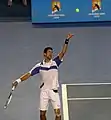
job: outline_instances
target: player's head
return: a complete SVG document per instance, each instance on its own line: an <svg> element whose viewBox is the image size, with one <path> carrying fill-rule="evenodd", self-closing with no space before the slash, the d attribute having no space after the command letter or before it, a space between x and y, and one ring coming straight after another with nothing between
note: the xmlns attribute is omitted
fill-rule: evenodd
<svg viewBox="0 0 111 120"><path fill-rule="evenodd" d="M46 47L43 52L45 60L46 59L47 59L51 60L53 56L53 48L51 47Z"/></svg>

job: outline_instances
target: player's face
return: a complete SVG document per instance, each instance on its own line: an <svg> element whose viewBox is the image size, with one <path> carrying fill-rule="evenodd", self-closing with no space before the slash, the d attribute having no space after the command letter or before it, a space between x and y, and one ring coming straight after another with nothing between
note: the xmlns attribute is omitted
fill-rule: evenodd
<svg viewBox="0 0 111 120"><path fill-rule="evenodd" d="M46 53L44 53L44 57L47 59L51 60L53 56L53 51L49 49L49 51L48 49Z"/></svg>

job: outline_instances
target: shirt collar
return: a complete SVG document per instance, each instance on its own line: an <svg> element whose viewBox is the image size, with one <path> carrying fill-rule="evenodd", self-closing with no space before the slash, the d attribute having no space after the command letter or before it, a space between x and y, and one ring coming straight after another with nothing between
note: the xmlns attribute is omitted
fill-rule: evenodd
<svg viewBox="0 0 111 120"><path fill-rule="evenodd" d="M52 63L52 58L51 60L47 63ZM46 64L45 60L43 60L43 64Z"/></svg>

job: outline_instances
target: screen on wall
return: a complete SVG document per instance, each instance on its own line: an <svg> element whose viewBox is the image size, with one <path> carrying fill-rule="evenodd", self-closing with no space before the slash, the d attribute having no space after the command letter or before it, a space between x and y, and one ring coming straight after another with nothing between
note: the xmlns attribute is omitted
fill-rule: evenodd
<svg viewBox="0 0 111 120"><path fill-rule="evenodd" d="M111 0L32 0L32 23L49 23L66 22L85 22L102 21L111 21Z"/></svg>

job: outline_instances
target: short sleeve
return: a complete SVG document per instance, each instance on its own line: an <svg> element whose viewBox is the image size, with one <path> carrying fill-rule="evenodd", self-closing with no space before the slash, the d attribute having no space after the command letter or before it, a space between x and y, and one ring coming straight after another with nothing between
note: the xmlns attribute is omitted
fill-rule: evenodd
<svg viewBox="0 0 111 120"><path fill-rule="evenodd" d="M31 75L32 76L33 76L39 73L40 68L40 64L39 63L35 65L29 72Z"/></svg>
<svg viewBox="0 0 111 120"><path fill-rule="evenodd" d="M58 56L54 58L54 60L59 68L60 65L63 61L63 59L61 60L60 61L59 56Z"/></svg>

